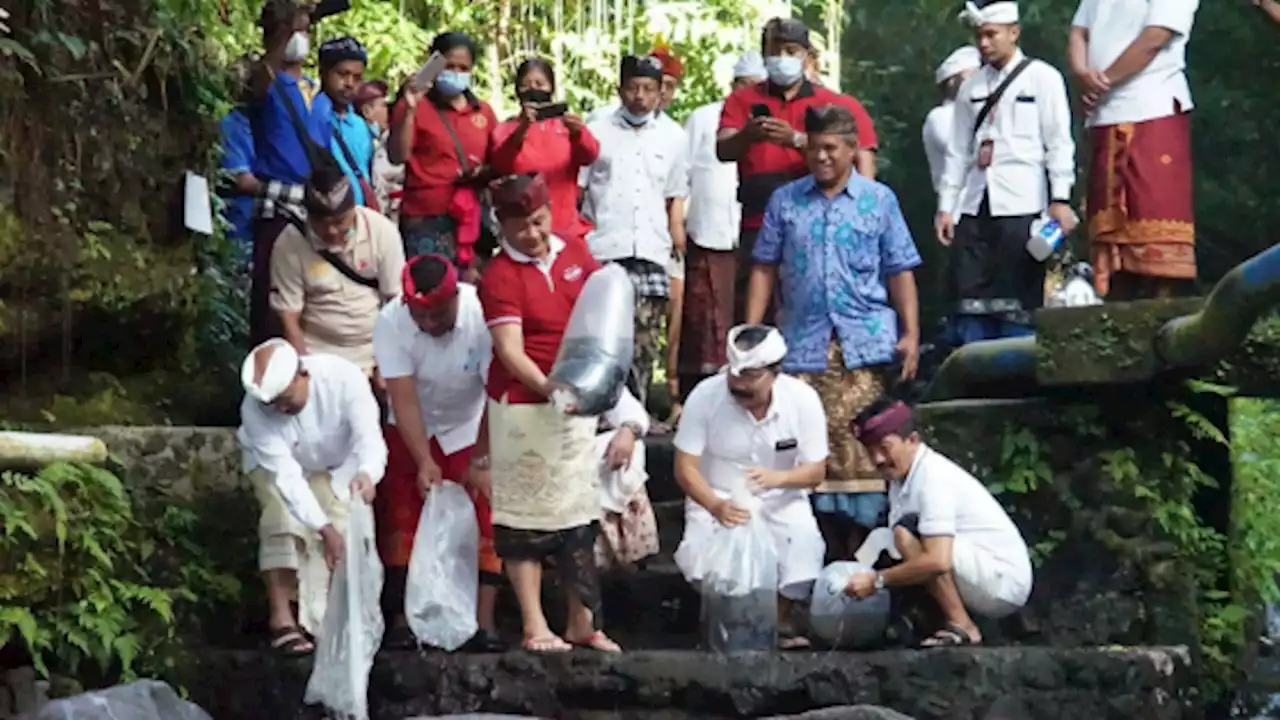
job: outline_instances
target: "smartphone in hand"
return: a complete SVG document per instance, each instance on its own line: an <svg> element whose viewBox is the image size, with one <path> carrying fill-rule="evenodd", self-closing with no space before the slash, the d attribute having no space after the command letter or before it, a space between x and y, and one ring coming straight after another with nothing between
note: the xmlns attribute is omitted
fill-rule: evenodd
<svg viewBox="0 0 1280 720"><path fill-rule="evenodd" d="M554 118L562 117L568 113L568 108L566 103L551 103L537 108L536 114L537 120L544 120Z"/></svg>
<svg viewBox="0 0 1280 720"><path fill-rule="evenodd" d="M442 54L437 52L432 55L409 81L409 86L420 90L432 87L436 79L445 68L448 63Z"/></svg>
<svg viewBox="0 0 1280 720"><path fill-rule="evenodd" d="M771 117L771 112L768 106L763 103L756 103L751 106L751 114L752 118Z"/></svg>

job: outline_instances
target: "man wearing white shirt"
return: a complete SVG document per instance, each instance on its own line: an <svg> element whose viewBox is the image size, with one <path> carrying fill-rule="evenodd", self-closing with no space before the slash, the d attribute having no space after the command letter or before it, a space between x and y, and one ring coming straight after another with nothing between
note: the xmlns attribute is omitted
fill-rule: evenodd
<svg viewBox="0 0 1280 720"><path fill-rule="evenodd" d="M686 207L686 227L690 244L686 261L686 297L679 341L678 390L686 396L697 383L718 371L725 363L725 339L733 322L737 265L736 253L742 210L737 198L738 180L736 163L720 161L716 155L716 141L724 100L703 106L692 113L685 125L689 162L689 201ZM733 90L766 81L768 75L760 52L752 50L744 54L734 67Z"/></svg>
<svg viewBox="0 0 1280 720"><path fill-rule="evenodd" d="M865 572L851 577L845 593L863 599L884 588L924 585L944 616L947 625L922 643L924 647L981 644L981 634L970 613L992 618L1008 616L1025 605L1032 590L1033 576L1028 547L1013 521L981 482L947 458L923 443L916 431L910 408L900 401L881 398L862 412L853 422L852 429L889 483L890 521L895 546L904 562L881 572Z"/></svg>
<svg viewBox="0 0 1280 720"><path fill-rule="evenodd" d="M960 86L939 192L935 230L941 244L952 247L950 286L956 302L952 315L957 344L1033 333L1031 314L1043 304L1045 268L1025 250L1033 224L1045 211L1069 234L1078 222L1069 204L1075 175L1074 144L1065 81L1053 65L1027 57L1017 45L1020 33L1018 3L1004 0L982 4L969 2L960 17L975 27L975 41L985 65Z"/></svg>
<svg viewBox="0 0 1280 720"><path fill-rule="evenodd" d="M931 110L927 116L923 127L922 136L935 193L939 190L945 163L946 148L950 138L956 97L960 87L966 79L976 73L981 66L981 56L977 48L972 46L964 46L957 49L943 61L935 71L935 81L942 95L942 103Z"/></svg>
<svg viewBox="0 0 1280 720"><path fill-rule="evenodd" d="M241 425L237 434L247 471L261 505L259 563L267 586L272 648L287 656L310 654L315 646L307 634L317 632L324 615L330 571L343 556L347 501L352 492L371 502L386 467L387 454L380 427L380 411L364 372L352 362L333 355L315 354L301 357L287 341L275 337L254 348L243 363L241 376L246 395L241 406ZM295 619L290 604L296 591L300 618Z"/></svg>
<svg viewBox="0 0 1280 720"><path fill-rule="evenodd" d="M624 388L617 403L600 418L600 432L596 439L597 451L602 459L600 469L601 532L596 541L595 550L596 565L602 569L631 568L636 562L659 552L656 517L645 488L648 479L643 438L650 426L650 418L646 410L632 394Z"/></svg>
<svg viewBox="0 0 1280 720"><path fill-rule="evenodd" d="M750 493L759 496L762 518L771 530L779 559L779 634L782 649L807 648L809 641L796 633L790 621L794 602L807 600L823 565L825 546L807 494L825 478L828 441L826 418L819 395L805 383L779 371L788 348L778 329L761 325L741 325L731 330L727 339L728 370L700 382L688 396L674 442L676 449L675 477L687 495L684 534L674 558L690 583L700 582L699 560L718 525L730 527L748 522L751 514L742 506Z"/></svg>
<svg viewBox="0 0 1280 720"><path fill-rule="evenodd" d="M496 630L494 611L502 567L494 549L488 488L476 481L488 476L470 473L471 465L485 462L472 453L485 419L485 382L492 356L492 343L475 286L459 282L455 266L442 255L422 255L409 260L402 275L403 296L382 309L374 330L373 341L378 370L386 382L391 414L385 432L389 455L386 476L376 504L380 555L387 570L386 614L392 618L393 639L407 640L403 597L406 575L426 493L446 479L464 485L474 501L480 534L479 581L477 612L478 631L467 647L476 651L493 652L504 649Z"/></svg>
<svg viewBox="0 0 1280 720"><path fill-rule="evenodd" d="M627 271L636 288L635 354L629 385L642 404L646 401L653 367L658 358L661 328L666 317L670 284L668 268L672 256L684 252L683 200L688 194L687 162L684 135L677 124L656 121L655 112L661 97L663 69L658 58L628 56L622 59L619 90L622 105L616 113L588 124L593 135L600 141L601 153L587 171L584 213L596 226L586 237L593 257L602 262L616 262Z"/></svg>
<svg viewBox="0 0 1280 720"><path fill-rule="evenodd" d="M1084 97L1091 144L1088 209L1094 280L1098 293L1121 299L1171 296L1180 282L1196 279L1195 239L1190 119L1193 104L1186 72L1186 49L1200 0L1081 0L1069 36L1069 61Z"/></svg>

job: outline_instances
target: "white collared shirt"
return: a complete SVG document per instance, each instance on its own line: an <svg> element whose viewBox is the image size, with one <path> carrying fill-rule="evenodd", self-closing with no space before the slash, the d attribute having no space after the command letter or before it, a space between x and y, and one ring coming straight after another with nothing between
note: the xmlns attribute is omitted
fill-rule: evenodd
<svg viewBox="0 0 1280 720"><path fill-rule="evenodd" d="M350 497L349 484L361 471L377 484L385 472L387 451L381 429L380 412L368 379L356 364L334 355L312 354L301 357L302 366L309 376L308 397L303 409L295 415L283 414L246 395L241 406L241 425L237 433L246 471L260 467L274 474L274 482L291 513L305 526L316 531L330 523L308 483L307 474L329 472L334 495L343 501Z"/></svg>
<svg viewBox="0 0 1280 720"><path fill-rule="evenodd" d="M1143 70L1111 89L1085 121L1088 126L1141 122L1166 117L1193 107L1190 89L1186 74L1186 49L1200 0L1082 0L1072 24L1088 31L1087 64L1091 68L1105 71L1147 27L1158 27L1170 30L1175 34Z"/></svg>
<svg viewBox="0 0 1280 720"><path fill-rule="evenodd" d="M381 376L390 379L410 377L415 380L420 407L429 438L435 438L444 454L449 455L475 444L485 406L485 383L492 357L492 339L485 322L477 291L472 284L459 283L458 308L455 328L444 336L436 337L421 330L410 315L409 308L398 299L392 301L381 311L373 336L374 353ZM395 425L394 414L388 422Z"/></svg>
<svg viewBox="0 0 1280 720"><path fill-rule="evenodd" d="M681 128L663 114L638 128L633 128L622 119L618 112L589 124L590 131L600 141L600 156L587 170L585 214L596 226L586 237L593 256L601 262L631 258L642 259L666 269L673 250L667 200L688 196L688 178L685 136Z"/></svg>
<svg viewBox="0 0 1280 720"><path fill-rule="evenodd" d="M905 515L916 514L919 518L918 531L921 536L947 536L964 539L1014 569L1015 588L1007 588L1011 597L1018 596L1024 589L1028 594L1033 578L1028 548L1020 532L1003 508L980 481L948 458L921 443L906 479L890 483L888 490L889 510L889 526L893 527Z"/></svg>
<svg viewBox="0 0 1280 720"><path fill-rule="evenodd" d="M726 373L722 372L700 382L692 391L684 404L674 443L679 451L699 457L699 470L711 488L731 498L746 492L746 470L753 467L788 471L801 465L825 460L829 453L826 415L818 394L800 379L781 373L775 379L770 407L763 418L758 420L740 405L729 392ZM807 491L796 489L770 489L759 495L767 508L807 497Z"/></svg>
<svg viewBox="0 0 1280 720"><path fill-rule="evenodd" d="M1066 82L1059 71L1043 61L1034 60L1011 84L976 134L973 127L986 100L1025 56L1019 48L1001 71L987 64L963 83L957 95L943 174L938 195L938 212L977 215L985 193L989 198L992 217L1028 216L1042 213L1052 199L1069 200L1075 178L1075 150ZM992 164L984 170L977 166L979 149L986 139L993 142Z"/></svg>
<svg viewBox="0 0 1280 720"><path fill-rule="evenodd" d="M720 162L716 156L716 138L724 102L720 101L696 109L689 117L684 128L688 143L689 173L689 199L686 209L686 226L690 241L707 250L725 251L737 248L742 213L741 204L737 199L738 179L736 163Z"/></svg>

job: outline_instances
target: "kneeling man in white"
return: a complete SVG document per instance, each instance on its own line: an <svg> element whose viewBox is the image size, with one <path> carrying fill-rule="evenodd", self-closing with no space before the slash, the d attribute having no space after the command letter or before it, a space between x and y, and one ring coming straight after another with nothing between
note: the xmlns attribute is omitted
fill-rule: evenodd
<svg viewBox="0 0 1280 720"><path fill-rule="evenodd" d="M807 600L823 565L825 548L807 493L824 479L828 448L827 423L818 393L800 380L780 372L780 364L788 349L777 329L759 324L733 327L727 337L728 369L699 383L687 397L675 439L675 476L687 495L684 536L674 558L690 583L698 584L698 561L718 524L729 527L745 523L751 515L732 500L751 491L762 501L761 512L773 535L779 559L779 637L784 650L809 646L807 640L796 633L790 621L793 602Z"/></svg>
<svg viewBox="0 0 1280 720"><path fill-rule="evenodd" d="M330 571L343 556L348 500L354 492L370 502L386 467L387 452L380 425L380 412L366 376L358 366L338 356L323 354L300 356L288 342L277 337L257 346L243 363L242 380L246 393L241 408L241 426L237 434L243 453L244 468L249 474L261 506L259 564L264 576L270 610L271 646L286 657L309 654L316 648L309 635L318 632L327 602ZM290 604L296 585L300 619L295 620Z"/></svg>
<svg viewBox="0 0 1280 720"><path fill-rule="evenodd" d="M1015 524L985 486L969 473L919 440L910 408L901 402L882 398L865 409L853 422L851 429L866 448L889 484L889 522L903 563L878 573L863 573L852 577L846 592L855 597L868 597L880 588L924 585L943 612L947 625L921 644L926 647L981 643L981 635L969 612L992 619L1006 616L1025 606L1032 589L1032 569L1027 546Z"/></svg>

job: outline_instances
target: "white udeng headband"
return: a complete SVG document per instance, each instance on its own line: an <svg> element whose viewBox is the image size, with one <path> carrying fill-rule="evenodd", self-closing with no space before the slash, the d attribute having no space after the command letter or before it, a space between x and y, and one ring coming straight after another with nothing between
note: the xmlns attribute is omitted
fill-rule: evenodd
<svg viewBox="0 0 1280 720"><path fill-rule="evenodd" d="M254 348L242 364L241 378L246 394L263 403L271 403L284 392L297 374L300 360L297 351L286 341L280 338L273 338ZM257 356L259 352L272 347L262 377L257 379Z"/></svg>
<svg viewBox="0 0 1280 720"><path fill-rule="evenodd" d="M980 8L973 2L966 2L965 9L960 13L959 18L976 27L987 24L1013 24L1019 22L1019 9L1016 2L995 2Z"/></svg>
<svg viewBox="0 0 1280 720"><path fill-rule="evenodd" d="M747 370L769 367L782 361L787 354L787 346L780 332L775 328L770 327L764 340L750 350L742 350L737 347L736 340L747 329L759 326L747 325L740 325L731 329L727 336L726 356L730 373L736 376Z"/></svg>
<svg viewBox="0 0 1280 720"><path fill-rule="evenodd" d="M964 46L955 51L940 64L935 73L935 83L939 84L956 75L965 71L981 67L981 57L979 51L974 46Z"/></svg>

